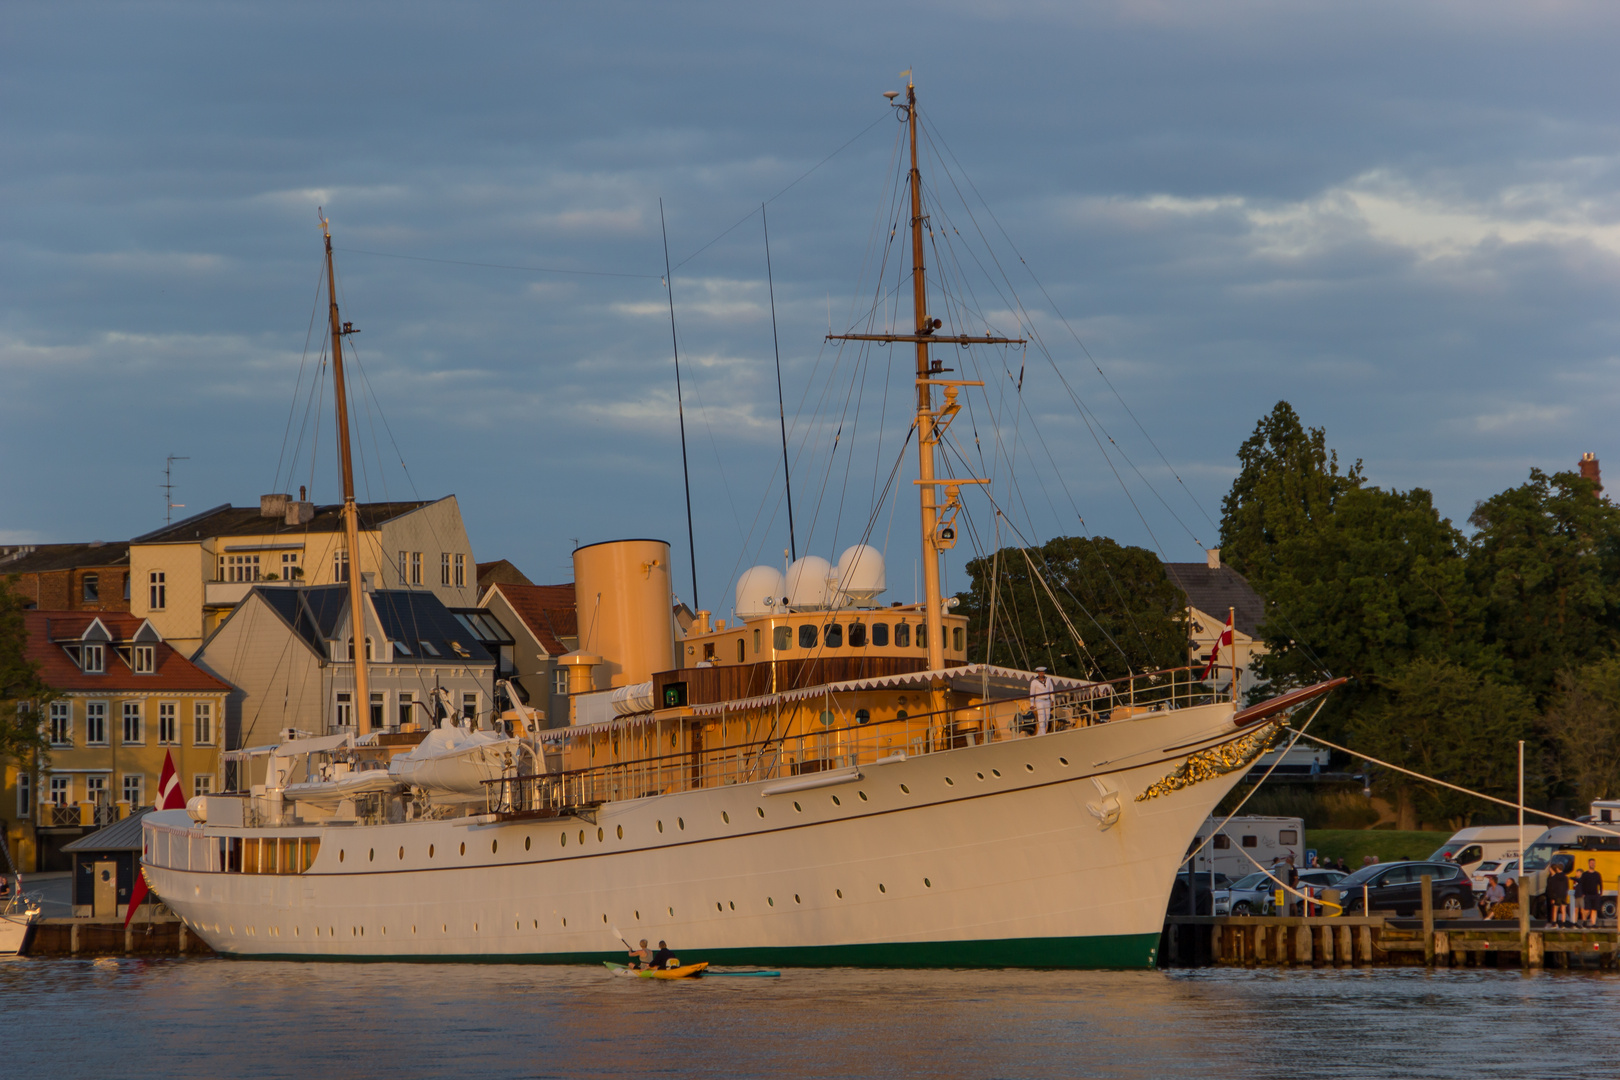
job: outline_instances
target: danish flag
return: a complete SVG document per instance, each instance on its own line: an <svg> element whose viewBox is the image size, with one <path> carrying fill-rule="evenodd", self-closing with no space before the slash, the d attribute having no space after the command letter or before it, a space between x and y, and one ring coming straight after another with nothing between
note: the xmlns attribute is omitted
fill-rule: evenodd
<svg viewBox="0 0 1620 1080"><path fill-rule="evenodd" d="M184 809L186 805L178 774L172 759L172 752L166 752L165 759L160 775L157 798L153 807L158 810ZM137 873L131 891L131 896L126 912L125 927L127 928L134 914L145 899L149 891L143 871Z"/></svg>
<svg viewBox="0 0 1620 1080"><path fill-rule="evenodd" d="M1229 612L1229 617L1223 632L1217 640L1212 649L1208 663L1201 678L1208 679L1214 674L1221 649L1232 644L1234 631L1232 613Z"/></svg>

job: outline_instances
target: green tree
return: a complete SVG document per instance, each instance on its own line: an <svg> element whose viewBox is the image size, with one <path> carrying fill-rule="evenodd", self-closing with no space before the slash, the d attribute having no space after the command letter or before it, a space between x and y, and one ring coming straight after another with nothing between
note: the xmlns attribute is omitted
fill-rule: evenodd
<svg viewBox="0 0 1620 1080"><path fill-rule="evenodd" d="M1359 713L1348 727L1352 745L1391 763L1486 794L1512 799L1517 792L1517 742L1531 737L1534 714L1531 698L1523 689L1447 659L1420 658L1380 679L1382 693L1376 705ZM1397 805L1397 829L1414 829L1421 822L1446 822L1451 829L1466 828L1474 814L1490 806L1477 799L1385 769L1374 769L1375 786Z"/></svg>
<svg viewBox="0 0 1620 1080"><path fill-rule="evenodd" d="M1573 671L1560 672L1548 707L1542 718L1542 727L1552 752L1552 774L1566 786L1584 807L1597 798L1613 798L1620 794L1620 657L1610 656Z"/></svg>
<svg viewBox="0 0 1620 1080"><path fill-rule="evenodd" d="M1028 552L1014 546L969 562L970 589L958 595L961 614L969 616L969 659L983 662L989 640L993 565L996 574L994 640L991 663L1028 669L1043 664L1055 674L1079 678L1119 679L1129 674L1186 665L1188 653L1184 594L1169 580L1158 557L1144 548L1121 545L1108 538L1060 537ZM1076 643L1070 624L1084 644Z"/></svg>
<svg viewBox="0 0 1620 1080"><path fill-rule="evenodd" d="M37 664L28 659L26 653L27 636L23 599L11 590L7 583L0 581L0 762L10 759L27 768L36 768L48 758L49 748L48 738L42 729L42 711L55 694L41 679Z"/></svg>
<svg viewBox="0 0 1620 1080"><path fill-rule="evenodd" d="M1308 531L1332 515L1339 499L1364 483L1360 459L1348 470L1340 473L1337 453L1326 448L1323 428L1304 428L1297 414L1286 401L1279 401L1270 414L1259 421L1252 435L1242 445L1237 454L1242 467L1222 505L1221 543L1223 561L1244 575L1263 596L1276 561L1277 546Z"/></svg>
<svg viewBox="0 0 1620 1080"><path fill-rule="evenodd" d="M1484 614L1487 636L1500 648L1516 680L1544 702L1554 693L1556 674L1614 654L1620 641L1620 508L1597 496L1593 483L1570 471L1549 476L1532 468L1528 482L1477 504L1470 520L1477 530L1469 559L1470 575L1486 602Z"/></svg>

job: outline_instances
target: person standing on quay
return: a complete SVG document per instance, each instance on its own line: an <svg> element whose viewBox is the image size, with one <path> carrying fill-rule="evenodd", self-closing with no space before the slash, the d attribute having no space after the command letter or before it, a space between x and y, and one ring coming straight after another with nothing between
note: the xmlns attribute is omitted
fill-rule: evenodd
<svg viewBox="0 0 1620 1080"><path fill-rule="evenodd" d="M1552 926L1570 925L1568 900L1570 887L1569 875L1561 862L1555 862L1548 876L1546 894L1549 907L1548 915Z"/></svg>
<svg viewBox="0 0 1620 1080"><path fill-rule="evenodd" d="M1029 687L1030 703L1037 719L1036 734L1043 735L1047 733L1052 707L1052 698L1055 688L1051 679L1046 673L1047 669L1043 666L1036 668L1036 677L1031 680Z"/></svg>
<svg viewBox="0 0 1620 1080"><path fill-rule="evenodd" d="M1601 875L1597 869L1595 859L1588 859L1588 869L1580 874L1576 882L1576 890L1580 898L1581 915L1587 916L1586 920L1596 927L1603 888Z"/></svg>

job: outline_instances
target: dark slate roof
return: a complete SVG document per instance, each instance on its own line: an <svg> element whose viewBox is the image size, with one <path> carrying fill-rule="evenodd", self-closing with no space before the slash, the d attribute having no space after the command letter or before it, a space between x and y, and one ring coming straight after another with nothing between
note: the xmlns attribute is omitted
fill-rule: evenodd
<svg viewBox="0 0 1620 1080"><path fill-rule="evenodd" d="M393 664L438 664L447 663L494 664L494 659L462 621L431 592L407 590L377 590L369 594L385 635L392 641L404 643L410 651L409 657L396 654ZM261 586L253 590L320 655L327 656L327 643L335 638L349 600L347 584L309 587ZM422 647L423 642L431 644L437 656Z"/></svg>
<svg viewBox="0 0 1620 1080"><path fill-rule="evenodd" d="M65 852L132 851L143 850L141 819L153 808L145 808L131 814L126 818L81 837L63 846L61 850Z"/></svg>
<svg viewBox="0 0 1620 1080"><path fill-rule="evenodd" d="M184 520L134 538L135 543L181 542L202 537L226 537L236 535L302 535L306 533L336 532L344 530L341 503L316 506L313 519L308 523L288 525L282 517L262 517L258 507L234 507L227 503ZM373 530L383 523L431 504L432 500L357 504L360 529Z"/></svg>
<svg viewBox="0 0 1620 1080"><path fill-rule="evenodd" d="M1227 566L1211 569L1204 563L1165 563L1164 568L1171 581L1187 595L1189 605L1219 619L1223 624L1228 608L1234 609L1234 625L1238 631L1251 637L1258 636L1260 624L1265 620L1265 602L1239 573Z"/></svg>
<svg viewBox="0 0 1620 1080"><path fill-rule="evenodd" d="M84 568L127 566L129 557L129 542L101 542L67 543L30 545L18 548L15 553L0 561L0 575L48 572Z"/></svg>
<svg viewBox="0 0 1620 1080"><path fill-rule="evenodd" d="M493 561L476 563L476 579L479 590L483 591L493 584L498 583L529 585L534 584L507 559Z"/></svg>

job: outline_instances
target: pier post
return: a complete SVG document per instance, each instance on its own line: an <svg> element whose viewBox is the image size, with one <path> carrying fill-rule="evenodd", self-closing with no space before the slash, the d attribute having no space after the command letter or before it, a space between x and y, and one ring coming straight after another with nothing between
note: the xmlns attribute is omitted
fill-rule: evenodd
<svg viewBox="0 0 1620 1080"><path fill-rule="evenodd" d="M1544 937L1542 933L1527 933L1527 949L1528 967L1538 969L1544 967Z"/></svg>
<svg viewBox="0 0 1620 1080"><path fill-rule="evenodd" d="M1267 962L1267 940L1269 933L1269 928L1263 925L1252 928L1254 948L1254 959L1256 963L1262 965Z"/></svg>
<svg viewBox="0 0 1620 1080"><path fill-rule="evenodd" d="M1370 965L1374 962L1371 926L1367 924L1363 924L1358 928L1359 946L1361 962Z"/></svg>
<svg viewBox="0 0 1620 1080"><path fill-rule="evenodd" d="M132 928L126 926L124 930L124 936L123 951L126 956L133 952L133 933Z"/></svg>
<svg viewBox="0 0 1620 1080"><path fill-rule="evenodd" d="M1302 921L1295 931L1295 958L1297 962L1308 965L1312 963L1312 930L1308 923Z"/></svg>
<svg viewBox="0 0 1620 1080"><path fill-rule="evenodd" d="M1352 944L1352 932L1350 926L1342 925L1337 928L1337 943L1336 956L1340 964L1353 964L1354 958Z"/></svg>
<svg viewBox="0 0 1620 1080"><path fill-rule="evenodd" d="M178 925L178 934L177 955L184 955L186 951L187 939L187 927L183 922Z"/></svg>
<svg viewBox="0 0 1620 1080"><path fill-rule="evenodd" d="M1333 965L1335 960L1334 937L1334 931L1330 924L1324 923L1319 926L1321 938L1321 959L1324 965Z"/></svg>
<svg viewBox="0 0 1620 1080"><path fill-rule="evenodd" d="M1530 898L1527 888L1521 888L1518 906L1521 968L1540 967L1540 947L1536 949L1536 956L1533 961L1530 952ZM1525 884L1521 874L1520 885Z"/></svg>
<svg viewBox="0 0 1620 1080"><path fill-rule="evenodd" d="M1432 936L1432 947L1436 963L1444 963L1449 966L1452 958L1450 936L1447 931L1435 931Z"/></svg>
<svg viewBox="0 0 1620 1080"><path fill-rule="evenodd" d="M1426 874L1420 876L1421 886L1420 890L1421 900L1422 926L1424 946L1424 961L1426 966L1433 967L1435 959L1434 917L1432 885L1433 881L1432 875Z"/></svg>
<svg viewBox="0 0 1620 1080"><path fill-rule="evenodd" d="M80 923L76 920L70 924L70 955L77 955L80 950Z"/></svg>

